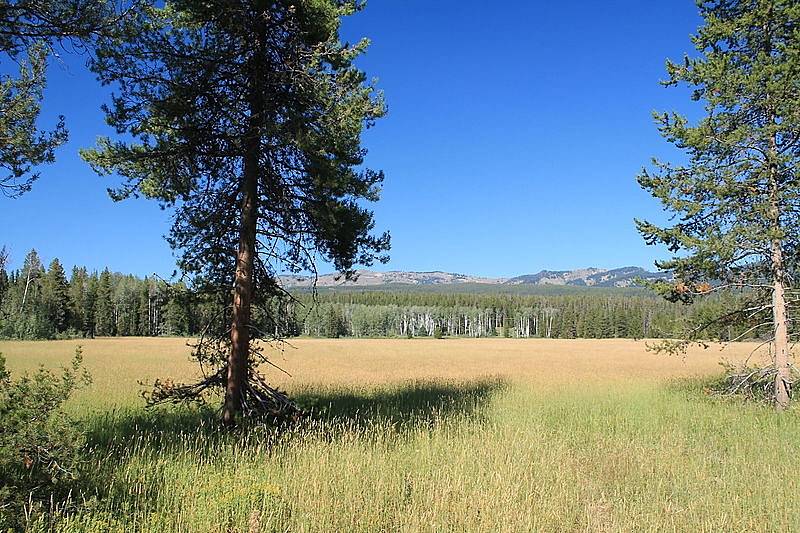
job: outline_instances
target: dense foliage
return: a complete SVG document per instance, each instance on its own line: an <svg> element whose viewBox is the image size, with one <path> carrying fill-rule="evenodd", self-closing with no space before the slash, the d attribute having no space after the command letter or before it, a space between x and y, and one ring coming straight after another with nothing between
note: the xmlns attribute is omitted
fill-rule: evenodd
<svg viewBox="0 0 800 533"><path fill-rule="evenodd" d="M731 297L718 296L690 306L664 301L641 289L598 290L590 289L556 292L543 288L540 294L528 294L532 287L520 287L521 294L506 293L430 292L401 290L298 292L291 299L273 298L254 313L255 328L279 337L304 335L318 337L432 337L437 336L543 338L647 338L671 336L688 324L710 322L703 338L729 340L744 334L749 338L761 337L766 331L749 331L742 324L714 322L713 318L734 304ZM84 267L75 267L68 279L59 261L55 258L46 269L35 251L28 253L23 268L10 272L0 269L0 337L30 339L76 336L149 336L172 335L197 336L213 317L218 316L224 302L199 297L183 283L168 283L156 277L140 277L110 272L89 272Z"/></svg>
<svg viewBox="0 0 800 533"><path fill-rule="evenodd" d="M55 258L46 269L34 250L27 255L22 269L9 272L0 268L0 337L23 339L43 339L63 337L187 335L197 332L209 307L193 300L182 283L169 284L155 277L142 278L110 272L106 269L101 272L89 272L83 267L74 267L69 281L60 262Z"/></svg>
<svg viewBox="0 0 800 533"><path fill-rule="evenodd" d="M667 336L681 329L684 323L700 321L729 304L724 299L717 298L692 306L664 302L647 291L601 291L585 289L574 293L539 295L404 292L400 291L327 293L322 295L299 294L294 316L296 332L304 335L327 337L351 336L358 337L434 337L439 336L541 338L650 338ZM719 324L706 330L706 338L725 340L734 338L743 331L735 325ZM754 337L760 332L752 332Z"/></svg>
<svg viewBox="0 0 800 533"><path fill-rule="evenodd" d="M85 459L82 453L84 438L82 432L61 408L77 388L90 383L90 377L82 367L82 354L78 348L70 366L58 374L40 367L37 372L13 379L5 366L5 360L0 354L0 530L22 527L65 501L74 487L80 473L81 464Z"/></svg>

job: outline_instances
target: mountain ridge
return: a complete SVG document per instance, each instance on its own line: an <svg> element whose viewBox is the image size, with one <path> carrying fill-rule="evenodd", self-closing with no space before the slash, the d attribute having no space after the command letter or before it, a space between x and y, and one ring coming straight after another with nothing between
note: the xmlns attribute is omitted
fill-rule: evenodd
<svg viewBox="0 0 800 533"><path fill-rule="evenodd" d="M617 287L622 288L635 286L637 279L651 280L671 278L669 274L652 272L636 266L627 266L613 269L605 269L592 267L572 270L543 270L534 274L525 274L509 278L495 278L440 271L394 271L380 272L368 270L357 270L355 279L346 281L340 274L326 274L318 276L316 287L367 287L401 285L430 286L472 284L506 286L513 285L553 285L595 287ZM313 284L314 276L282 275L278 279L285 288L310 288Z"/></svg>

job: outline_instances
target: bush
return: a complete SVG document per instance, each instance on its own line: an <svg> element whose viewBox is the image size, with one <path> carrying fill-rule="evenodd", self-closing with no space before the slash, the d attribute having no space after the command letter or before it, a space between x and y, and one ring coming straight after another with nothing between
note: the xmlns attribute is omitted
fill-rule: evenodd
<svg viewBox="0 0 800 533"><path fill-rule="evenodd" d="M434 329L433 333L433 337L436 339L441 339L444 337L444 333L441 327L437 326Z"/></svg>
<svg viewBox="0 0 800 533"><path fill-rule="evenodd" d="M10 372L6 369L5 358L0 354L0 530L28 527L32 520L39 520L48 507L65 502L78 482L85 439L83 434L63 410L63 405L77 389L90 383L90 376L82 367L82 354L79 346L70 366L58 374L40 367L37 372L12 380Z"/></svg>

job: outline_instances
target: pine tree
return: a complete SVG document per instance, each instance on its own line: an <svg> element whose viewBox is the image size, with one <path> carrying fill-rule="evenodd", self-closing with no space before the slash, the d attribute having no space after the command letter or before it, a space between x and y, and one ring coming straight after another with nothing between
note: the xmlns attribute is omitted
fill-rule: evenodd
<svg viewBox="0 0 800 533"><path fill-rule="evenodd" d="M95 334L99 336L112 336L116 335L116 325L114 313L112 277L108 269L104 269L100 275L98 280L95 301L95 311L94 315L95 329Z"/></svg>
<svg viewBox="0 0 800 533"><path fill-rule="evenodd" d="M99 283L97 272L95 270L88 278L86 285L86 293L84 311L84 326L85 336L93 339L96 334L96 324L97 302Z"/></svg>
<svg viewBox="0 0 800 533"><path fill-rule="evenodd" d="M109 123L136 139L131 143L102 139L97 149L82 153L99 173L117 173L127 180L113 195L116 200L139 194L178 208L168 242L182 253L179 266L194 277L195 286L228 300L232 314L215 321L215 336L200 344L194 355L201 363L219 370L201 384L159 392L195 395L209 387L225 387L224 422L231 425L247 403L253 411L274 409L264 398L279 398L256 371L261 353L250 340L261 335L251 320L253 306L265 309L268 301L280 293L275 269L314 270L314 257L319 255L349 275L356 264L368 265L388 248L388 235L372 236L373 216L360 200L377 200L382 173L360 169L365 155L360 140L363 129L385 113L383 103L352 62L367 48L366 40L350 46L339 41L340 18L361 8L362 3L331 0L301 0L296 2L176 0L143 12L129 38L102 41L92 68L104 83L118 83L121 91L106 114ZM228 332L229 350L220 351L222 336Z"/></svg>
<svg viewBox="0 0 800 533"><path fill-rule="evenodd" d="M704 23L692 40L700 55L686 58L681 63L667 62L668 87L684 83L692 88L693 100L705 102L706 116L695 125L679 114L657 115L660 131L667 140L686 153L688 161L683 165L654 161L654 170L644 170L637 180L679 220L676 224L662 228L644 221L636 221L648 244L663 243L673 252L682 252L657 266L675 274L675 283L661 283L659 288L669 299L689 302L702 295L724 291L743 291L745 303L717 318L726 322L745 322L753 331L768 324L773 348L774 397L778 408L786 408L790 397L790 335L788 327L793 309L786 294L796 292L792 281L797 272L800 242L800 182L797 174L800 163L800 69L800 4L793 0L714 0L699 3ZM703 323L686 335L688 341L703 333ZM666 349L685 348L683 344L662 346Z"/></svg>
<svg viewBox="0 0 800 533"><path fill-rule="evenodd" d="M166 333L170 335L188 335L191 328L191 299L186 287L183 283L178 283L170 287L168 300L165 306L164 314Z"/></svg>
<svg viewBox="0 0 800 533"><path fill-rule="evenodd" d="M19 74L16 78L6 74L0 75L0 177L0 192L13 198L28 191L39 175L35 168L42 164L53 163L56 149L68 140L63 116L57 119L55 127L48 132L37 128L46 81L47 58L56 53L56 46L61 50L85 51L97 35L112 35L118 32L130 13L138 9L138 0L126 9L116 10L120 3L107 0L4 0L0 6L0 51L7 63L19 65Z"/></svg>
<svg viewBox="0 0 800 533"><path fill-rule="evenodd" d="M138 318L138 326L137 335L144 336L150 336L154 334L151 327L152 303L150 293L150 281L146 276L140 286L137 300Z"/></svg>
<svg viewBox="0 0 800 533"><path fill-rule="evenodd" d="M42 304L44 312L44 316L50 326L56 334L63 333L68 329L70 320L70 310L71 304L69 296L69 287L64 270L58 259L54 259L51 263L47 271L42 280Z"/></svg>
<svg viewBox="0 0 800 533"><path fill-rule="evenodd" d="M0 312L3 307L3 301L9 287L9 279L8 274L6 270L7 259L8 255L7 251L5 247L1 247L0 250ZM0 319L2 319L2 315L0 313Z"/></svg>
<svg viewBox="0 0 800 533"><path fill-rule="evenodd" d="M26 306L30 304L31 299L38 293L39 281L44 272L43 266L36 250L31 250L26 256L22 270L22 275L19 281L23 284L24 288L20 305L20 310L25 310Z"/></svg>
<svg viewBox="0 0 800 533"><path fill-rule="evenodd" d="M76 332L83 333L85 336L87 321L87 294L88 274L85 267L79 267L75 266L72 271L69 285L70 315L70 328Z"/></svg>

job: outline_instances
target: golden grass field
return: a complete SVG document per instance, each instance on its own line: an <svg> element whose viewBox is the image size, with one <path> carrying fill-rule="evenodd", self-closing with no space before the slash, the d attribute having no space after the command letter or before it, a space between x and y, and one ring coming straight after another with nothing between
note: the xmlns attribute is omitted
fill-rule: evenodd
<svg viewBox="0 0 800 533"><path fill-rule="evenodd" d="M267 375L315 413L311 420L284 434L257 427L234 435L217 430L211 414L187 409L144 410L137 382L161 377L188 378L194 372L184 340L122 338L78 341L0 342L12 373L66 363L79 343L95 383L76 398L69 409L89 428L94 501L59 524L64 531L788 531L800 528L800 477L796 459L800 450L800 420L795 409L781 415L767 407L709 397L685 379L715 375L720 359L743 360L755 347L745 343L692 351L683 359L649 353L644 342L628 340L532 340L496 339L397 340L297 339L272 357L292 378L270 368Z"/></svg>
<svg viewBox="0 0 800 533"><path fill-rule="evenodd" d="M417 339L318 339L300 338L271 350L273 361L292 377L274 369L265 369L272 381L291 391L312 386L348 385L367 386L418 380L465 380L492 377L535 386L565 388L617 384L657 384L673 378L707 376L719 371L720 359L739 361L747 357L756 346L749 343L712 346L708 349L692 348L685 358L654 354L647 350L648 341L624 339L574 339L455 339L439 340ZM77 346L82 346L86 366L93 374L95 385L88 395L98 402L124 404L138 396L138 382L167 377L187 379L197 371L189 356L188 340L177 338L141 338L123 337L85 340L46 341L0 341L0 352L6 355L11 371L32 370L41 364L51 368L67 363Z"/></svg>

